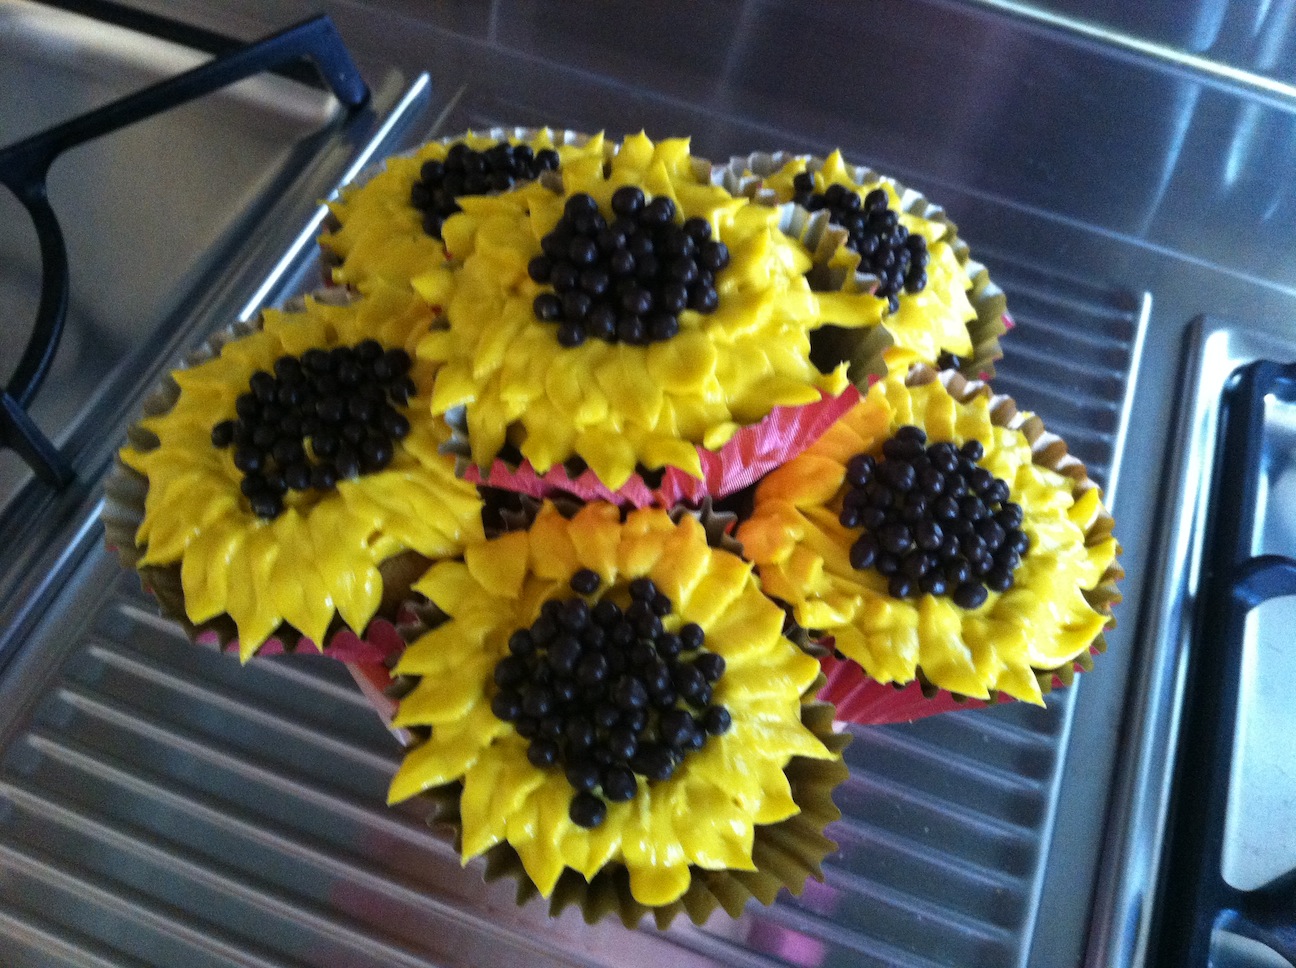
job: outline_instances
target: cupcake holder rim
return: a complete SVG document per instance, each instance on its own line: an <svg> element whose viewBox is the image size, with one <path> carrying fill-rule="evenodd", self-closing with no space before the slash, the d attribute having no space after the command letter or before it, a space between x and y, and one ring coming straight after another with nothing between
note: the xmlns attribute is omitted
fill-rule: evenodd
<svg viewBox="0 0 1296 968"><path fill-rule="evenodd" d="M812 698L822 684L822 675L802 699L801 720L834 755L830 761L793 757L786 767L801 812L776 824L756 825L753 852L757 871L713 870L691 867L690 887L680 899L664 906L643 905L632 897L625 865L613 862L587 882L577 871L565 868L547 902L549 916L555 917L571 906L580 910L585 922L591 924L616 916L629 929L651 914L658 930L666 930L681 913L700 926L719 908L736 918L752 897L768 906L783 887L798 895L809 878L823 879L821 863L837 847L822 831L841 814L832 801L832 792L849 774L840 754L850 742L850 734L834 729L832 706ZM516 883L516 901L520 906L541 896L527 874L516 851L504 841L486 851L484 878L487 882L505 879ZM431 804L428 824L459 850L461 846L458 805L462 784L452 783L426 791L419 796Z"/></svg>
<svg viewBox="0 0 1296 968"><path fill-rule="evenodd" d="M592 469L585 468L573 479L565 466L555 466L540 475L525 458L516 465L497 457L485 472L472 461L466 421L461 407L446 414L452 437L442 451L457 458L457 473L473 483L512 491L539 499L564 496L636 507L671 507L684 503L696 505L706 498L722 499L754 483L764 474L803 451L859 400L858 388L850 387L837 396L823 395L819 401L798 406L776 407L758 422L741 428L724 446L714 451L695 444L705 474L701 480L674 466L663 469L661 485L652 488L639 473L633 474L626 484L614 491L602 483Z"/></svg>

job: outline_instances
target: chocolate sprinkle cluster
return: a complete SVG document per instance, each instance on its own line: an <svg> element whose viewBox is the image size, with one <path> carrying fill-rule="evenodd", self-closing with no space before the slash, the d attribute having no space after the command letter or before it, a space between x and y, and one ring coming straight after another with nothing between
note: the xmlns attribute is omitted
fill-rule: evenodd
<svg viewBox="0 0 1296 968"><path fill-rule="evenodd" d="M462 143L453 144L443 161L430 160L421 167L419 180L411 187L410 203L423 214L423 228L428 235L441 240L444 222L455 213L461 211L457 198L509 191L516 183L535 180L542 172L557 170L560 156L554 149L544 149L536 153L529 145L512 145L501 142L484 151L477 151Z"/></svg>
<svg viewBox="0 0 1296 968"><path fill-rule="evenodd" d="M534 298L534 312L539 320L558 323L558 342L565 347L580 346L588 338L639 345L670 339L679 333L679 315L686 309L712 314L719 304L715 275L729 265L730 253L725 243L711 239L711 225L703 218L691 218L677 225L674 200L662 195L649 200L639 188L626 185L615 192L610 201L615 218L609 223L590 194L569 197L557 226L540 242L543 254L532 259L527 270L532 281L553 287Z"/></svg>
<svg viewBox="0 0 1296 968"><path fill-rule="evenodd" d="M861 269L877 276L880 281L875 296L888 299L891 313L899 309L899 292L918 293L928 284L926 270L929 258L925 237L911 233L899 221L898 213L888 208L888 195L883 188L872 189L862 201L857 193L840 184L829 185L823 193L815 193L813 176L806 171L794 177L794 202L811 211L828 210L830 221L848 231L847 247L861 255Z"/></svg>
<svg viewBox="0 0 1296 968"><path fill-rule="evenodd" d="M233 462L242 475L241 489L256 515L271 520L283 512L287 491L329 491L339 480L383 469L391 463L396 443L408 435L411 423L401 411L416 391L408 374L412 361L404 349L386 349L378 342L369 338L352 347L313 348L298 356L282 356L274 362L273 373L258 371L249 378L249 390L236 398L236 419L216 423L211 432L212 445L220 449L234 447Z"/></svg>
<svg viewBox="0 0 1296 968"><path fill-rule="evenodd" d="M971 610L982 606L990 590L1005 592L1014 585L1013 572L1029 548L1029 538L1021 528L1024 514L1020 505L1010 501L1009 485L976 463L984 456L983 446L973 439L959 448L949 442L926 445L926 433L916 426L903 426L884 444L882 461L863 453L852 458L846 468L847 488L839 521L844 527L865 529L850 550L851 565L858 569L873 568L889 579L888 592L895 598L910 598L921 594L948 595L959 607Z"/></svg>
<svg viewBox="0 0 1296 968"><path fill-rule="evenodd" d="M698 624L686 623L675 633L664 630L663 619L671 614L672 602L647 577L634 580L629 587L631 601L624 610L609 598L587 601L601 587L598 573L584 568L571 579L572 598L547 600L534 624L511 634L508 655L497 663L493 678L498 690L491 703L492 712L529 741L528 760L538 768L560 767L576 792L568 812L574 824L591 829L606 820L607 802L627 801L637 794L639 776L649 781L669 780L688 753L701 749L709 737L727 733L732 720L725 706L711 704L713 685L724 673L724 658L703 648L706 636Z"/></svg>

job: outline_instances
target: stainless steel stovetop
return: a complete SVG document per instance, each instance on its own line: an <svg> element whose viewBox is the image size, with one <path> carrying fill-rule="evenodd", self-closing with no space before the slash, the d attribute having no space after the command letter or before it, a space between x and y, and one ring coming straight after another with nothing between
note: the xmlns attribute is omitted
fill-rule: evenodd
<svg viewBox="0 0 1296 968"><path fill-rule="evenodd" d="M668 14L647 33L628 30L639 11L577 26L562 9L498 0L488 12L438 8L436 25L407 3L328 2L375 92L372 110L345 117L326 99L275 78L110 144L60 175L92 272L73 277L86 306L69 331L78 397L45 403L79 474L67 491L42 490L13 469L0 499L0 811L0 965L380 965L574 964L999 966L1080 964L1124 968L1159 950L1155 908L1184 680L1200 570L1195 535L1208 503L1196 476L1224 346L1246 357L1245 333L1214 337L1179 371L1180 326L1201 311L1296 319L1296 277L1281 259L1293 184L1269 158L1270 181L1236 171L1295 127L1296 105L1212 73L1156 63L970 0L924 0L870 8L869 35L890 37L876 105L849 98L807 111L809 99L845 88L798 61L822 14L743 2L733 36L714 24L673 32ZM435 135L499 122L695 133L697 151L717 158L772 146L823 152L837 145L945 202L1006 292L1017 322L996 386L1046 417L1112 495L1131 574L1101 671L1038 710L1020 706L858 732L826 883L732 921L632 932L516 908L505 888L484 886L411 811L382 805L399 752L338 666L328 661L238 663L188 646L99 545L97 484L134 408L161 371L214 328L315 284L312 238L321 199L368 161ZM1254 817L1283 806L1263 738L1283 709L1267 635L1248 631L1247 722L1233 758L1226 881L1250 884L1291 862L1281 832L1257 841ZM0 26L18 10L30 31L0 59L0 68L44 50L60 103L38 102L66 115L120 93L123 65L146 78L201 56L135 37L98 50L100 27L63 23L50 42L48 8L11 0L0 5ZM254 37L307 13L291 0L252 4L138 0L134 6ZM1241 928L1217 934L1216 963L1263 968L1270 963ZM1236 114L1239 118L1220 190L1203 190L1204 164ZM1264 533L1279 536L1288 477L1274 464ZM136 231L148 235L138 256L113 243ZM13 319L27 319L23 298L0 288ZM21 248L3 235L7 264L22 266ZM101 170L127 187L94 191ZM161 191L178 182L193 189L181 199ZM197 211L173 226L187 196ZM1256 228L1243 238L1227 213ZM167 148L195 144L174 164Z"/></svg>

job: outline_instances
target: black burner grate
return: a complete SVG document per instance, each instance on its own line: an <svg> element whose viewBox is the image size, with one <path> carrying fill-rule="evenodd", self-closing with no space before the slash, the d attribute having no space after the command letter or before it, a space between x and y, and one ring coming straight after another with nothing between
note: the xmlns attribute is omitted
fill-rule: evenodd
<svg viewBox="0 0 1296 968"><path fill-rule="evenodd" d="M27 410L49 371L61 338L69 302L69 268L64 236L48 197L47 176L54 161L67 150L260 73L308 58L333 93L348 110L357 110L367 104L369 92L332 22L323 14L248 45L235 48L212 61L0 149L0 182L15 195L30 215L39 241L42 268L40 300L32 333L8 385L0 390L0 446L15 450L42 480L54 487L64 487L75 476L69 461L33 422Z"/></svg>
<svg viewBox="0 0 1296 968"><path fill-rule="evenodd" d="M1188 675L1178 770L1169 829L1164 893L1149 964L1162 968L1211 965L1212 935L1218 929L1260 943L1296 965L1296 883L1290 876L1256 890L1239 890L1227 884L1221 872L1231 761L1234 756L1245 627L1248 614L1269 599L1296 595L1296 559L1274 554L1253 554L1260 477L1265 473L1264 418L1266 396L1287 403L1296 402L1296 364L1259 360L1238 368L1225 387L1220 403L1220 428L1214 503L1197 617L1201 643Z"/></svg>

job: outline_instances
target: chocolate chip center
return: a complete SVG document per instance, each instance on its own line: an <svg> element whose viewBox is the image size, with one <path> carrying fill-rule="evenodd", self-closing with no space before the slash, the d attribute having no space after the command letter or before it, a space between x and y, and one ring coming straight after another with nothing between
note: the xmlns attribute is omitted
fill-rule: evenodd
<svg viewBox="0 0 1296 968"><path fill-rule="evenodd" d="M960 448L949 442L926 445L926 433L916 426L903 426L883 444L881 461L865 453L849 460L840 523L847 528L863 528L863 533L850 549L851 565L857 569L873 568L888 578L888 594L901 599L927 594L947 596L963 609L976 609L985 602L990 589L1001 593L1013 587L1015 570L1030 547L1029 537L1021 529L1024 514L1020 505L1011 502L1009 485L978 464L985 452L978 441L969 441Z"/></svg>
<svg viewBox="0 0 1296 968"><path fill-rule="evenodd" d="M542 172L556 170L559 166L559 154L551 148L535 152L530 146L499 143L483 151L474 150L461 142L451 146L444 161L429 160L421 167L419 180L411 187L410 203L423 214L423 229L430 236L441 240L444 221L461 209L456 199L466 196L477 196L509 191L519 182L535 180Z"/></svg>
<svg viewBox="0 0 1296 968"><path fill-rule="evenodd" d="M680 315L686 308L705 314L714 312L719 302L715 276L730 263L728 246L711 238L711 225L703 218L690 218L681 225L675 222L676 206L667 195L647 199L641 189L628 185L617 190L610 201L615 220L609 223L590 194L578 194L569 198L557 226L541 240L542 254L529 262L528 273L533 281L553 288L534 298L534 313L539 320L558 323L558 341L565 347L581 346L589 337L635 345L667 340L679 333Z"/></svg>
<svg viewBox="0 0 1296 968"><path fill-rule="evenodd" d="M606 819L607 801L620 802L636 796L640 776L647 781L669 780L687 755L704 747L709 736L722 735L732 726L727 708L711 703L714 685L724 673L724 658L706 649L702 627L686 622L676 634L665 630L662 621L672 614L672 602L646 577L629 583L630 603L623 609L606 596L590 604L601 583L598 574L586 568L571 578L572 597L546 601L535 623L510 635L508 656L496 663L491 711L529 741L527 757L537 769L561 768L576 793L568 811L573 823L590 829Z"/></svg>
<svg viewBox="0 0 1296 968"><path fill-rule="evenodd" d="M925 237L911 233L899 222L899 214L888 207L888 195L883 188L872 189L862 201L857 193L840 184L829 185L823 193L815 193L813 176L806 171L794 177L794 202L811 211L826 210L829 214L829 221L845 229L848 234L847 247L861 255L861 269L877 276L880 280L875 296L888 299L891 313L899 309L899 292L917 293L926 287L929 256Z"/></svg>
<svg viewBox="0 0 1296 968"><path fill-rule="evenodd" d="M396 443L409 434L410 424L402 410L417 389L408 375L412 361L404 349L387 349L371 338L351 347L311 349L299 356L282 356L274 362L273 373L258 371L249 378L249 390L236 398L236 418L217 423L210 434L213 445L220 449L234 447L233 462L242 475L241 489L255 515L272 520L283 512L287 491L329 491L339 480L384 469L392 460Z"/></svg>

